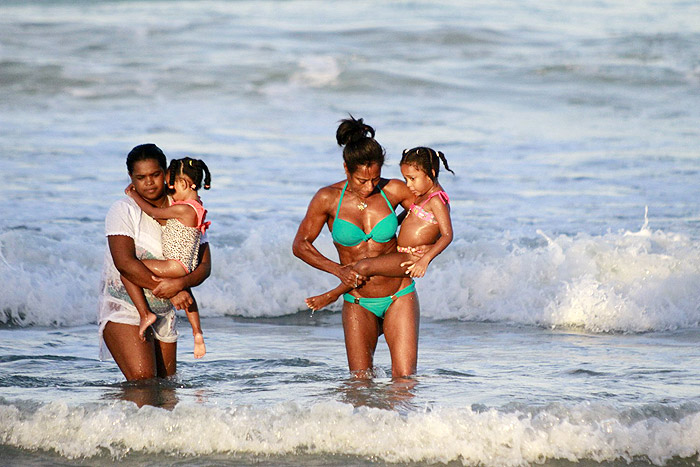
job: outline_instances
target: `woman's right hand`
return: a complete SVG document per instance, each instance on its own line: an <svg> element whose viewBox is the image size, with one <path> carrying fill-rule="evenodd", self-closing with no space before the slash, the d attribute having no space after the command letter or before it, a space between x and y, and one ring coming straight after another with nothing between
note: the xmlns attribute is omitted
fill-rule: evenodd
<svg viewBox="0 0 700 467"><path fill-rule="evenodd" d="M340 266L337 276L342 282L345 286L356 288L360 286L364 285L368 278L358 273L352 269L351 265L347 265L343 266Z"/></svg>

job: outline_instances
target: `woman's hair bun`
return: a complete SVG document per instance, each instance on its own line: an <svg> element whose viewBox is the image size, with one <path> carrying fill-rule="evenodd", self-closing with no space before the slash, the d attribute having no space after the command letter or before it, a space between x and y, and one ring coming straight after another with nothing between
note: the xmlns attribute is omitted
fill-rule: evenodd
<svg viewBox="0 0 700 467"><path fill-rule="evenodd" d="M370 126L364 123L362 118L356 120L351 114L349 119L342 119L336 133L336 138L338 145L343 146L353 142L355 142L364 138L374 138L375 130Z"/></svg>

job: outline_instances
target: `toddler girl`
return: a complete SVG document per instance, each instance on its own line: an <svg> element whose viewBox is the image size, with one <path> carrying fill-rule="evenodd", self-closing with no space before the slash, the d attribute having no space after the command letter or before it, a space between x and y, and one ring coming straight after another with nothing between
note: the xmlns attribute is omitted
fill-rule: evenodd
<svg viewBox="0 0 700 467"><path fill-rule="evenodd" d="M199 249L201 237L209 226L211 222L205 222L206 212L197 193L200 188L209 189L211 178L209 170L203 161L189 158L172 160L168 169L169 179L169 188L175 191L172 195L173 203L167 207L158 208L147 202L129 185L125 191L139 206L147 214L155 219L166 220L162 235L162 250L165 260L149 259L142 260L145 266L159 277L175 278L184 276L196 268L198 261ZM156 316L149 309L142 289L122 276L122 281L140 316L139 334L143 340L146 329L156 320ZM195 358L202 358L207 353L200 327L198 313L185 311L193 329Z"/></svg>

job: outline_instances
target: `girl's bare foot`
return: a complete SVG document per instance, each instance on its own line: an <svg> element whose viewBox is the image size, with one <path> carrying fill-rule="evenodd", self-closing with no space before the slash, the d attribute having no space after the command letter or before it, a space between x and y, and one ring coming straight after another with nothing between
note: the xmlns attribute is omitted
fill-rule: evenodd
<svg viewBox="0 0 700 467"><path fill-rule="evenodd" d="M155 314L151 312L147 312L145 316L141 317L140 321L139 330L139 335L143 342L145 340L145 333L149 327L155 322L157 318Z"/></svg>
<svg viewBox="0 0 700 467"><path fill-rule="evenodd" d="M194 357L197 359L202 358L206 353L206 347L204 342L203 333L195 333L194 336Z"/></svg>
<svg viewBox="0 0 700 467"><path fill-rule="evenodd" d="M314 311L317 311L333 303L338 299L339 295L333 294L329 292L316 296L310 297L305 299L305 302L310 309Z"/></svg>

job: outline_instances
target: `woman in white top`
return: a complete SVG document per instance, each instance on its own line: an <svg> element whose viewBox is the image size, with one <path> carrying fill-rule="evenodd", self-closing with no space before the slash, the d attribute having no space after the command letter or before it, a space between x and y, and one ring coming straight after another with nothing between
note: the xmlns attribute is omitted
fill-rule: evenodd
<svg viewBox="0 0 700 467"><path fill-rule="evenodd" d="M139 260L148 258L163 259L161 245L161 225L154 219L145 214L131 198L124 197L113 204L106 217L105 226L108 244L102 278L99 311L100 357L105 356L105 345L128 381L171 376L176 372L176 348L178 335L175 324L175 308L184 309L190 313L197 313L197 306L188 290L200 284L209 276L211 268L210 253L205 235L199 251L199 265L189 274L179 278L158 278ZM169 205L170 200L165 191L166 157L155 144L143 144L135 147L127 156L127 169L135 190L153 206L162 207ZM144 288L151 311L158 316L152 327L154 337L143 342L139 335L140 317L121 281L120 274Z"/></svg>

